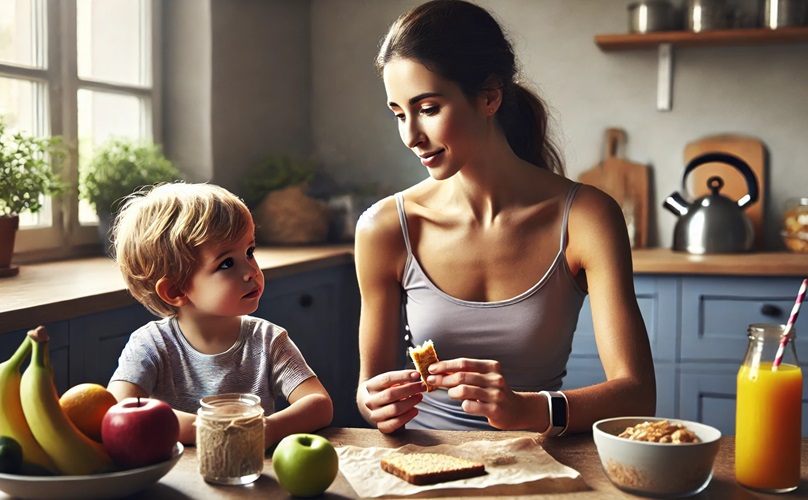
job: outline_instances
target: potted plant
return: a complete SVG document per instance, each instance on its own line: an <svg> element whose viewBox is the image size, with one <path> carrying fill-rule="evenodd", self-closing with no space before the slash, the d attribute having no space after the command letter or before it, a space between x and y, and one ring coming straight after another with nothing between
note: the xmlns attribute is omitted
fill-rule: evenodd
<svg viewBox="0 0 808 500"><path fill-rule="evenodd" d="M242 179L239 193L252 210L256 225L256 236L259 242L270 244L311 244L324 242L328 239L329 225L329 210L327 204L321 200L312 197L307 192L309 185L315 174L315 167L313 163L282 154L269 156L249 170Z"/></svg>
<svg viewBox="0 0 808 500"><path fill-rule="evenodd" d="M19 214L23 212L38 213L42 207L42 197L60 192L64 186L58 175L62 160L66 156L59 137L39 138L20 131L9 130L4 121L0 118L0 277L16 275L19 271L18 267L11 265L16 233L19 226Z"/></svg>
<svg viewBox="0 0 808 500"><path fill-rule="evenodd" d="M143 141L125 138L114 138L96 148L90 161L79 168L79 195L94 206L99 219L99 231L102 241L106 241L112 217L117 209L117 204L140 187L165 182L170 182L184 178L182 172L168 159L164 155L160 146L149 141Z"/></svg>

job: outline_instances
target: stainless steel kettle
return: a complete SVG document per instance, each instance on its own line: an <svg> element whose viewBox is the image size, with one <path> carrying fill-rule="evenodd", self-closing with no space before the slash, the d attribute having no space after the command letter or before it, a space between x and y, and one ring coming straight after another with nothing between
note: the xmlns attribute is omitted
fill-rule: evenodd
<svg viewBox="0 0 808 500"><path fill-rule="evenodd" d="M686 192L686 180L688 175L700 165L718 162L733 166L743 175L746 181L748 193L735 202L719 193L725 181L719 176L712 176L706 181L711 193L690 203L677 191L665 199L663 206L679 217L674 231L673 250L697 254L745 252L751 250L754 240L754 228L743 210L758 200L758 183L754 173L746 162L736 156L724 153L707 153L692 159L685 167L682 178L682 191Z"/></svg>

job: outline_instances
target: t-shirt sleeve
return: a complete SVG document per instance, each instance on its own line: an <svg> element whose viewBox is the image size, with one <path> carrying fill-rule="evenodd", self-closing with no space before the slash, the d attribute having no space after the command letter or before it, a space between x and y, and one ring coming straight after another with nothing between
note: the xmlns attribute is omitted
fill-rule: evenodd
<svg viewBox="0 0 808 500"><path fill-rule="evenodd" d="M153 394L156 384L158 374L159 348L156 344L154 336L149 333L149 326L147 325L134 332L130 337L119 358L117 367L109 381L126 381L139 386L149 395Z"/></svg>
<svg viewBox="0 0 808 500"><path fill-rule="evenodd" d="M306 380L316 375L306 362L302 354L284 329L280 329L273 337L270 350L272 361L272 383L275 394L282 394L287 399L297 386Z"/></svg>

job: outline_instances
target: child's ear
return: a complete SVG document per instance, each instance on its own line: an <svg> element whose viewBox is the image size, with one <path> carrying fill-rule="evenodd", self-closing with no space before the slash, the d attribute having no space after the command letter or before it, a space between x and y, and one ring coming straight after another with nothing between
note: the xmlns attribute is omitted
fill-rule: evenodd
<svg viewBox="0 0 808 500"><path fill-rule="evenodd" d="M164 276L158 280L155 288L156 292L161 299L168 304L177 307L179 307L187 303L187 297L174 282Z"/></svg>

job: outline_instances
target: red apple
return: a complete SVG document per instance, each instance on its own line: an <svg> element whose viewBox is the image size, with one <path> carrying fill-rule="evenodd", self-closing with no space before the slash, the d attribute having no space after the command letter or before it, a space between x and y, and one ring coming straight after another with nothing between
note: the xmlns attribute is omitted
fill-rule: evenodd
<svg viewBox="0 0 808 500"><path fill-rule="evenodd" d="M109 409L102 422L102 442L110 457L117 466L126 469L142 467L164 461L170 458L179 436L179 421L172 408L166 403L155 398L125 398Z"/></svg>

